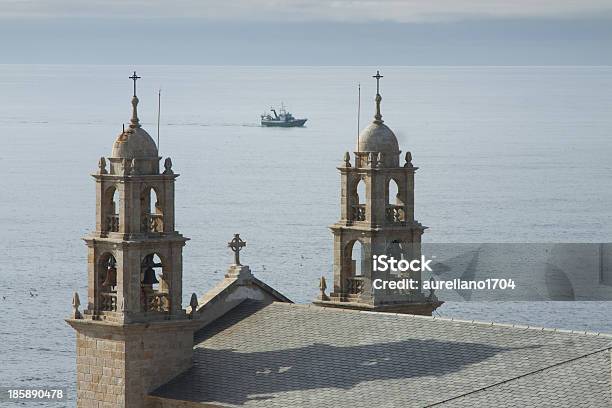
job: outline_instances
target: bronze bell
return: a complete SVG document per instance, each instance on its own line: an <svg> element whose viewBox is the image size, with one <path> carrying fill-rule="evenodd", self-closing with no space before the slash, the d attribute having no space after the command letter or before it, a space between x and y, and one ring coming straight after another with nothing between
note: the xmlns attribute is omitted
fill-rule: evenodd
<svg viewBox="0 0 612 408"><path fill-rule="evenodd" d="M151 285L159 283L159 282L156 277L155 270L151 267L150 266L145 269L144 276L142 283L143 284L147 285Z"/></svg>
<svg viewBox="0 0 612 408"><path fill-rule="evenodd" d="M117 271L115 265L114 259L110 259L108 263L108 266L106 275L105 280L102 284L103 287L113 287L117 285Z"/></svg>

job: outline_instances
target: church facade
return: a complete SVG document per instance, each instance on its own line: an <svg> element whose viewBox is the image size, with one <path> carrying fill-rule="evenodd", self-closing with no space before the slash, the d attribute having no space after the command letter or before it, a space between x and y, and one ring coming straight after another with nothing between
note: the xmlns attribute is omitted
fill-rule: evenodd
<svg viewBox="0 0 612 408"><path fill-rule="evenodd" d="M394 133L382 122L380 91L376 96L376 115L373 122L361 133L353 162L348 153L339 169L342 181L340 220L331 227L334 238L333 290L327 296L325 279L321 280L321 294L312 305L298 305L257 278L239 257L246 243L237 233L228 244L235 257L223 279L201 298L192 293L189 305L182 305L182 250L188 240L175 229L174 186L178 176L169 157L162 160L151 136L141 126L137 112L136 80L135 72L131 124L116 137L110 157L101 158L94 178L96 185L96 228L85 240L88 252L88 294L82 311L78 293L73 298L73 313L66 321L76 331L77 359L77 408L339 407L508 406L601 407L610 405L610 353L612 338L602 335L425 317L442 304L432 292L376 292L371 284L375 274L368 259L375 254L388 253L405 259L418 257L424 226L414 219L414 168L410 152L400 164L401 152ZM362 257L354 261L351 251L356 243L362 246ZM397 194L390 194L390 183L397 183ZM358 184L364 184L366 192L359 196Z"/></svg>

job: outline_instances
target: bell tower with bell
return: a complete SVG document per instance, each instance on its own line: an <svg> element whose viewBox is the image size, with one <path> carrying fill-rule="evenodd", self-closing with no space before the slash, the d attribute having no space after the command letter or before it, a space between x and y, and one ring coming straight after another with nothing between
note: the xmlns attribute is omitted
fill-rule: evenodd
<svg viewBox="0 0 612 408"><path fill-rule="evenodd" d="M333 289L329 296L325 294L326 284L323 277L320 284L321 295L313 302L319 306L349 308L353 309L429 315L441 304L433 293L425 294L419 289L392 290L376 288L375 281L382 280L387 282L411 279L420 284L422 278L420 272L411 272L407 274L376 271L373 266L373 256L387 255L398 260L414 260L421 256L421 237L426 228L414 219L414 178L417 167L413 166L411 152L405 153L405 163L400 164L401 151L395 134L382 120L381 108L380 81L383 77L378 71L373 77L376 81L375 113L373 122L359 133L353 164L349 153L345 152L343 164L338 168L341 176L341 203L340 220L330 227L334 236Z"/></svg>
<svg viewBox="0 0 612 408"><path fill-rule="evenodd" d="M140 125L137 110L136 81L141 78L134 73L130 78L133 82L132 113L129 126L121 131L113 145L111 156L100 158L97 173L93 175L96 183L96 218L95 231L84 239L88 249L88 287L86 307L81 314L78 310L78 295L72 319L67 321L77 331L78 407L95 406L124 407L141 407L146 394L191 366L194 324L182 306L182 250L187 240L175 228L174 185L178 175L173 172L171 158L166 158L160 171L158 149L150 135Z"/></svg>

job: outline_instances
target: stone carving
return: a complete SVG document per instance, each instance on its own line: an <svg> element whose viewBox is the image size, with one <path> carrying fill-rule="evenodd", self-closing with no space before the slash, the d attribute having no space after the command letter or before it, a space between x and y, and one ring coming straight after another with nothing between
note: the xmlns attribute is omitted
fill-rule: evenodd
<svg viewBox="0 0 612 408"><path fill-rule="evenodd" d="M351 167L350 159L350 155L349 152L345 152L344 157L344 166L347 167Z"/></svg>
<svg viewBox="0 0 612 408"><path fill-rule="evenodd" d="M246 242L241 239L239 235L240 234L234 234L234 238L228 243L228 247L234 252L234 264L237 265L241 265L240 261L239 256L240 251L245 247L246 247Z"/></svg>
<svg viewBox="0 0 612 408"><path fill-rule="evenodd" d="M383 154L382 152L378 152L378 153L376 161L376 167L379 168L383 167Z"/></svg>
<svg viewBox="0 0 612 408"><path fill-rule="evenodd" d="M375 168L376 166L376 164L377 154L370 152L368 156L368 164L371 166L369 167Z"/></svg>
<svg viewBox="0 0 612 408"><path fill-rule="evenodd" d="M326 295L325 290L326 292L327 286L326 281L324 276L323 275L320 279L319 286L320 291L319 300L322 300L327 301L331 299Z"/></svg>
<svg viewBox="0 0 612 408"><path fill-rule="evenodd" d="M131 159L124 159L122 165L123 163L123 171L124 175L128 175L131 174L132 169L132 165L133 163Z"/></svg>
<svg viewBox="0 0 612 408"><path fill-rule="evenodd" d="M79 296L77 292L75 292L73 296L72 303L72 316L71 314L72 319L82 319L83 317L80 312L79 309L80 305L80 301Z"/></svg>
<svg viewBox="0 0 612 408"><path fill-rule="evenodd" d="M106 167L106 159L103 157L101 157L98 164L99 169L98 174L106 174L108 173Z"/></svg>
<svg viewBox="0 0 612 408"><path fill-rule="evenodd" d="M168 175L174 174L173 170L172 169L172 162L170 157L167 157L164 162L164 170L163 174Z"/></svg>
<svg viewBox="0 0 612 408"><path fill-rule="evenodd" d="M198 301L197 297L195 293L192 293L190 301L190 308L191 306L190 316L188 317L192 318L197 310L198 306Z"/></svg>
<svg viewBox="0 0 612 408"><path fill-rule="evenodd" d="M405 163L404 167L413 167L412 162L412 156L410 151L407 151L405 155L405 159L406 163Z"/></svg>

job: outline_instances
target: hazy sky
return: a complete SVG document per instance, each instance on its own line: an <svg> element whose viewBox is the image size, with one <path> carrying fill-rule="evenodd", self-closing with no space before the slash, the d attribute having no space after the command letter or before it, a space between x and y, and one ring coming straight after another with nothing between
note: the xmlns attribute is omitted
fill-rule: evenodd
<svg viewBox="0 0 612 408"><path fill-rule="evenodd" d="M187 0L0 0L1 63L84 63L233 64L255 65L276 64L311 65L481 65L612 64L612 0L604 0L283 0L229 0L221 1Z"/></svg>

